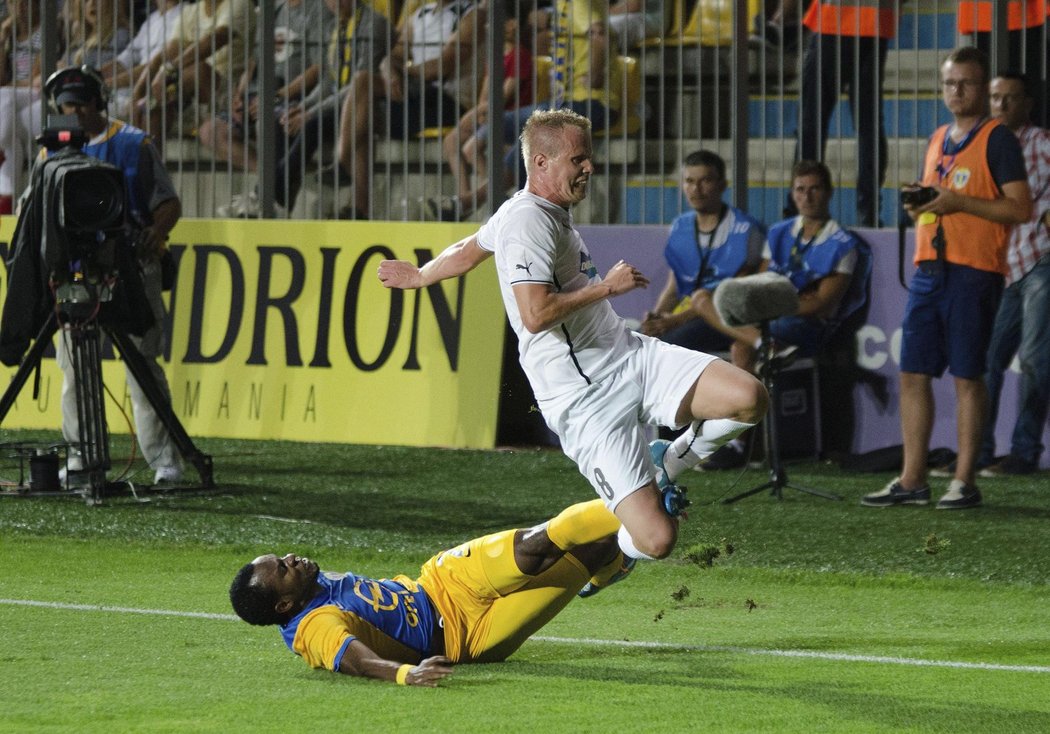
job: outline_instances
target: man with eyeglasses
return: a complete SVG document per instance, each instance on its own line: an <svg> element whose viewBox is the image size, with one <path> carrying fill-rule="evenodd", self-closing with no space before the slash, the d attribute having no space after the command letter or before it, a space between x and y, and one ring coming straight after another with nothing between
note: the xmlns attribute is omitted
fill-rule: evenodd
<svg viewBox="0 0 1050 734"><path fill-rule="evenodd" d="M1017 137L988 112L989 72L987 56L976 48L966 47L952 51L941 65L942 98L953 120L935 131L927 146L921 180L914 186L934 189L936 196L923 204L904 204L916 225L916 267L903 320L900 359L900 409L904 449L902 474L879 491L862 497L864 506L925 505L930 501L927 458L935 411L931 380L949 370L955 386L958 454L949 488L936 505L939 510L979 507L983 499L975 483L976 464L988 398L983 377L992 327L1002 290L1010 227L1029 220L1031 201L1023 155Z"/></svg>

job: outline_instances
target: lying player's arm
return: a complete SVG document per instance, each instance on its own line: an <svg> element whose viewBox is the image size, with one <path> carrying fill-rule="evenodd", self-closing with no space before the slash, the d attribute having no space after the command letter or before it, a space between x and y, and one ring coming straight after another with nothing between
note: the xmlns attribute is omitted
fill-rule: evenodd
<svg viewBox="0 0 1050 734"><path fill-rule="evenodd" d="M555 292L550 285L538 283L523 283L514 285L513 289L523 324L530 333L537 333L552 328L572 313L590 304L648 285L648 279L637 269L621 260L608 272L603 280L570 292Z"/></svg>
<svg viewBox="0 0 1050 734"><path fill-rule="evenodd" d="M476 267L493 254L478 245L475 234L448 247L435 258L420 268L410 262L397 260L383 260L378 267L378 276L383 285L388 288L411 289L425 287L446 279L462 275Z"/></svg>
<svg viewBox="0 0 1050 734"><path fill-rule="evenodd" d="M356 639L350 642L340 661L339 672L347 675L368 677L397 683L398 672L404 664L399 662L382 658L363 643ZM434 656L425 659L418 664L410 667L404 679L403 685L435 687L440 680L452 674L453 670L451 660L444 656Z"/></svg>

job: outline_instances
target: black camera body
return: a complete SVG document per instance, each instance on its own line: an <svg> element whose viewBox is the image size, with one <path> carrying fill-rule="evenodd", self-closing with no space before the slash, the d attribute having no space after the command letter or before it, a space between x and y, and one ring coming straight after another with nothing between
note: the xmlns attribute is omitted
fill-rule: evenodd
<svg viewBox="0 0 1050 734"><path fill-rule="evenodd" d="M54 311L61 322L76 322L94 319L141 336L155 321L145 291L134 248L137 231L128 214L123 171L109 163L84 153L81 149L88 139L74 116L49 116L47 126L40 138L52 154L35 162L31 175L31 192L25 199L8 255L8 284L0 327L0 362L10 366L17 365L42 326Z"/></svg>
<svg viewBox="0 0 1050 734"><path fill-rule="evenodd" d="M939 194L938 190L932 187L922 186L921 187L905 188L901 190L900 199L903 205L914 207L920 207L934 200Z"/></svg>

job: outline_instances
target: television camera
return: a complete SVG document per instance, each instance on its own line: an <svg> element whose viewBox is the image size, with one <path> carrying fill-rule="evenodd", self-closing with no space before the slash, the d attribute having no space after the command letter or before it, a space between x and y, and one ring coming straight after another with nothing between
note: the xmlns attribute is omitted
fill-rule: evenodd
<svg viewBox="0 0 1050 734"><path fill-rule="evenodd" d="M67 476L78 473L89 490L88 502L96 503L119 488L105 481L110 462L101 367L101 338L103 331L113 343L185 459L197 468L203 487L213 487L211 457L197 451L130 335L143 335L155 321L146 295L134 247L142 231L130 216L123 170L81 151L88 139L75 116L52 115L38 140L50 154L39 159L33 168L28 196L24 197L8 263L8 287L0 330L0 362L20 368L0 401L0 423L5 418L33 369L39 374L40 358L60 330L73 365L79 440L73 448L79 456L83 468L75 472L67 464Z"/></svg>

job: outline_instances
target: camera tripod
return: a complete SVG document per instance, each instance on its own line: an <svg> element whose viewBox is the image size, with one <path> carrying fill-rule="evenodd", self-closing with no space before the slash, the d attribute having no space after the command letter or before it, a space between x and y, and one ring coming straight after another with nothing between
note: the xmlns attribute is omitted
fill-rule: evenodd
<svg viewBox="0 0 1050 734"><path fill-rule="evenodd" d="M842 500L841 496L790 483L780 457L779 428L780 397L776 382L780 367L776 363L776 348L770 332L770 321L761 321L761 360L759 375L769 395L770 407L763 423L763 434L765 451L769 466L770 480L744 492L723 500L723 504L730 504L739 500L767 490L779 500L783 498L783 489L787 488L831 500Z"/></svg>
<svg viewBox="0 0 1050 734"><path fill-rule="evenodd" d="M74 323L69 326L70 353L76 378L74 382L79 433L77 447L83 462L83 469L79 473L87 477L89 484L88 503L98 504L104 496L113 493L113 488L106 480L106 472L110 467L108 432L105 416L101 363L101 338L103 332L110 338L153 409L172 438L182 458L194 466L200 476L200 486L205 489L214 487L211 456L199 451L183 427L153 375L146 360L127 334L118 328L101 324L96 318L84 323ZM58 312L53 310L21 362L9 386L0 399L0 424L4 420L32 372L38 368L44 352L59 329Z"/></svg>

